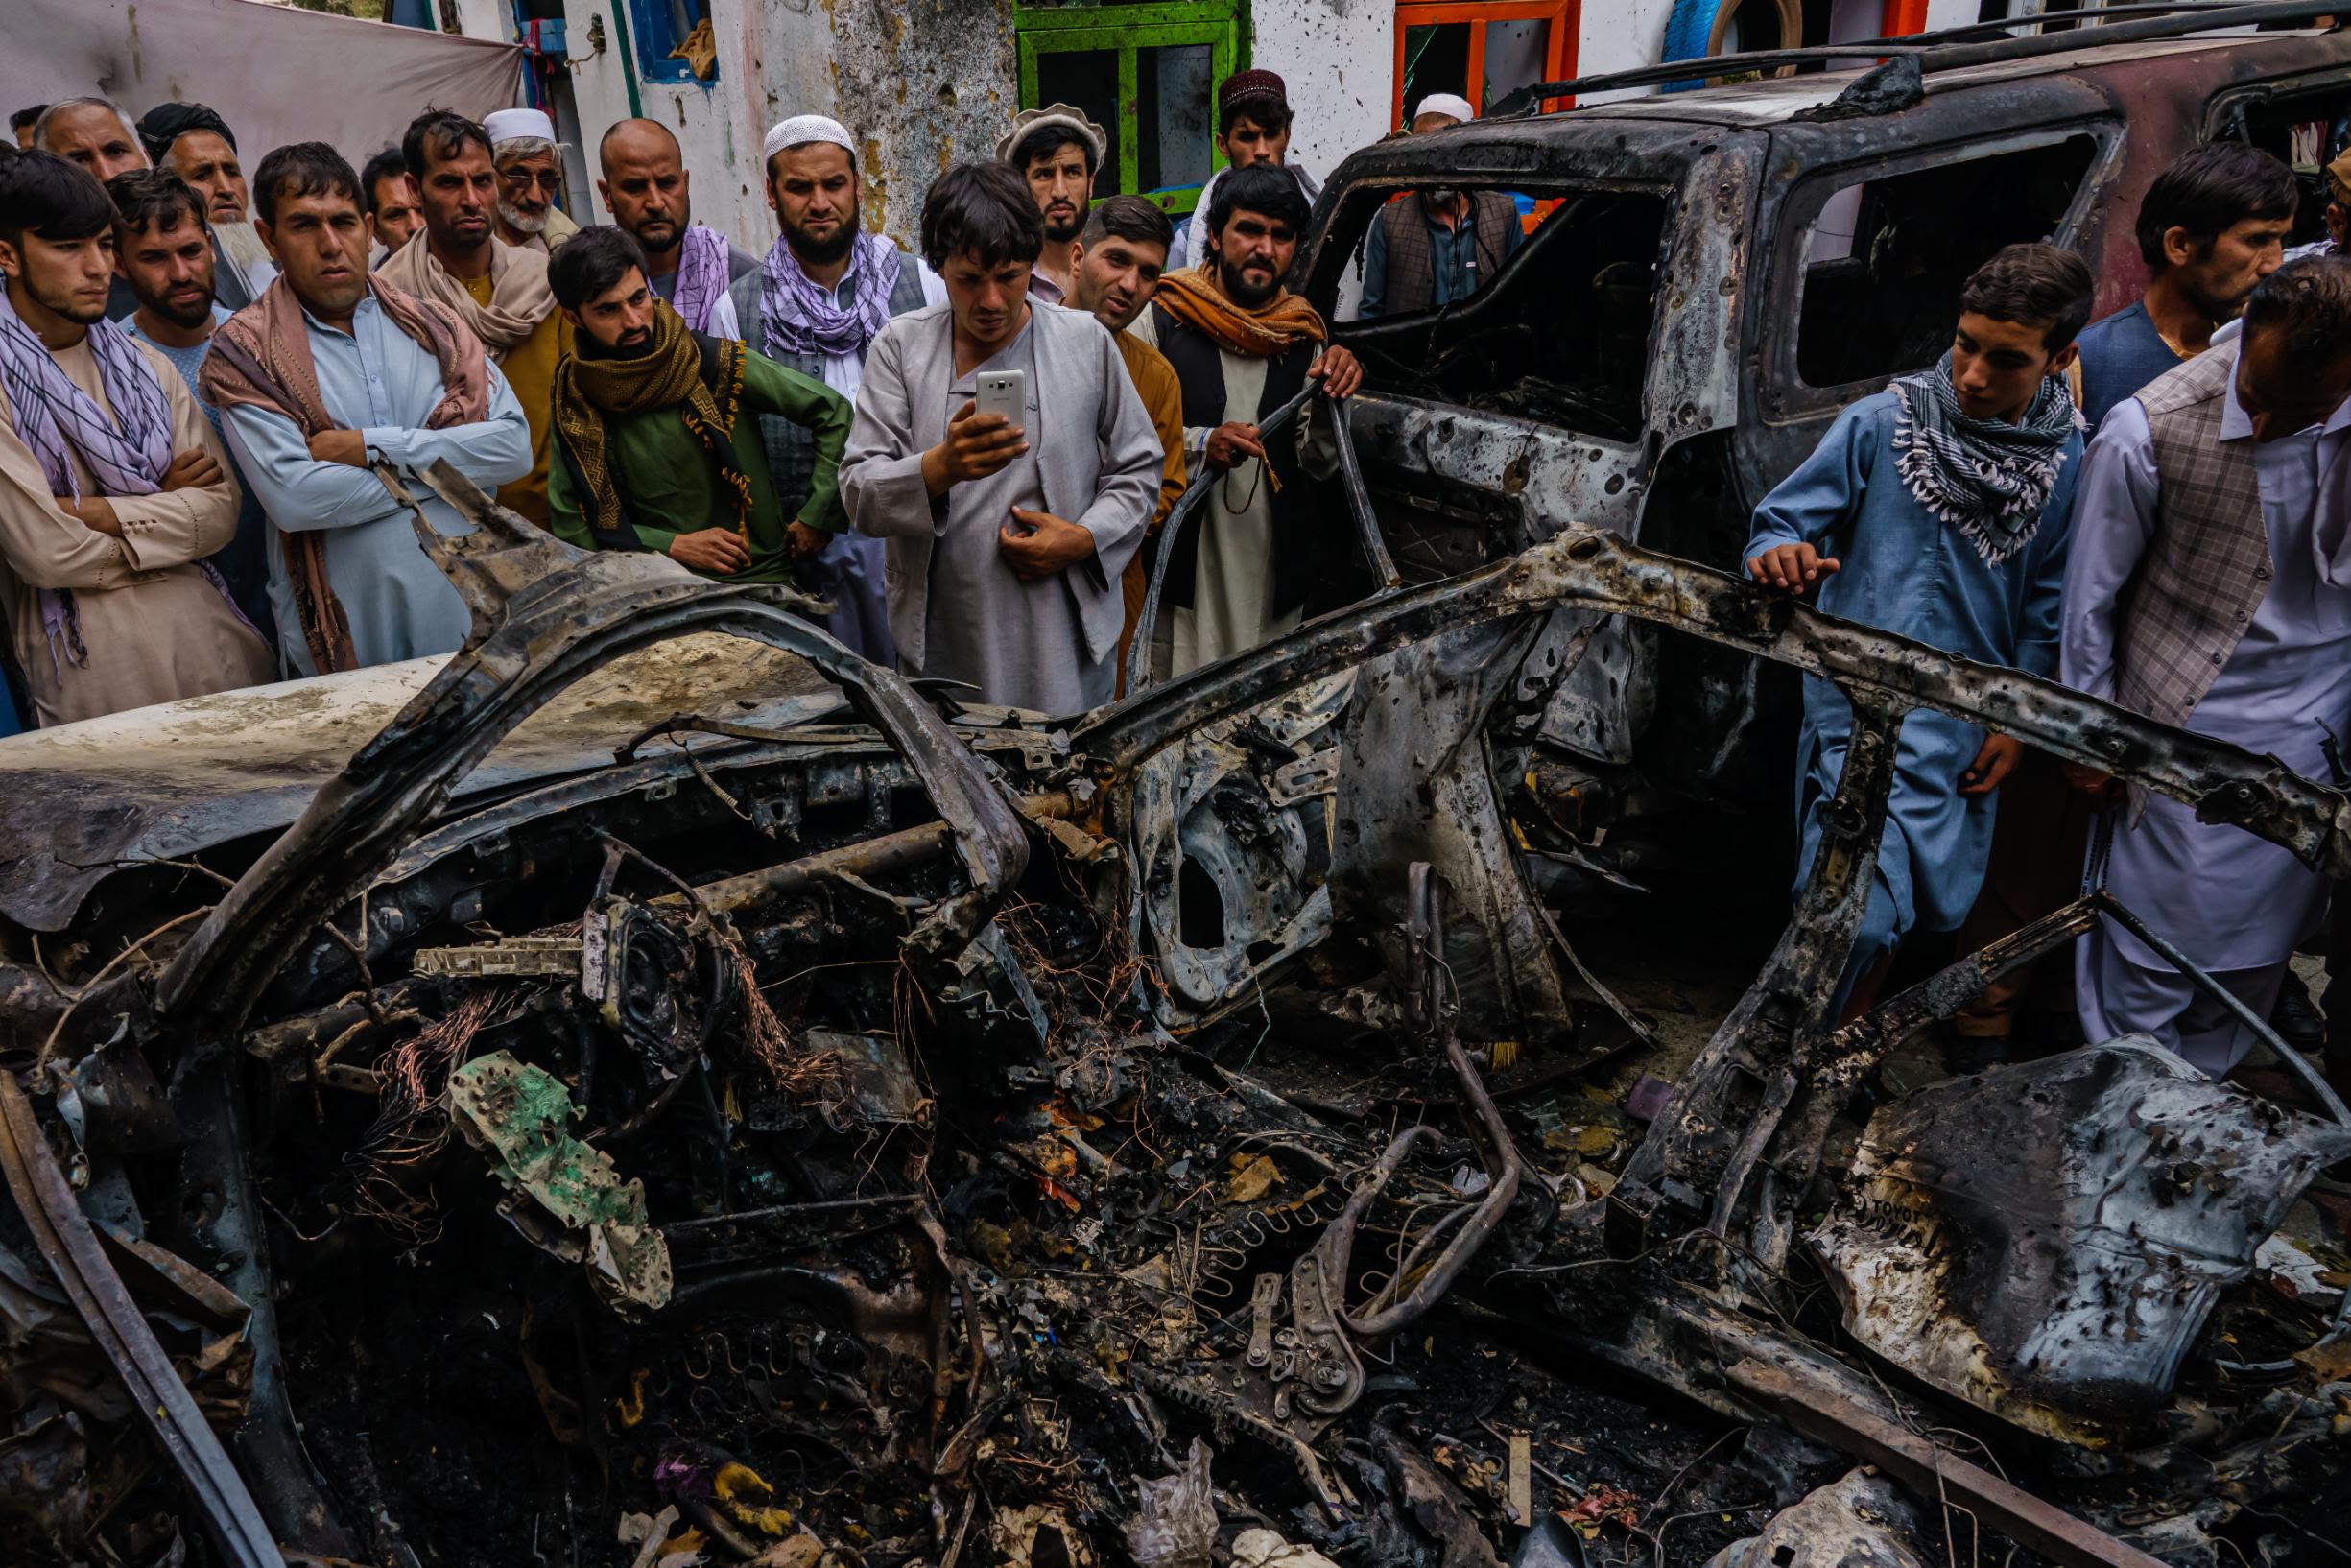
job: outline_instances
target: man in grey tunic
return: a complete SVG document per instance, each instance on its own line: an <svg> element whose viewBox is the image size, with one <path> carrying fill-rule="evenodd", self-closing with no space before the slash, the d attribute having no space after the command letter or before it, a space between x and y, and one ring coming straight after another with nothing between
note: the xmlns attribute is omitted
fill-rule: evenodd
<svg viewBox="0 0 2351 1568"><path fill-rule="evenodd" d="M1164 451L1109 334L1090 316L1029 298L1029 273L1043 246L1042 221L1023 180L1001 163L970 163L947 171L927 193L921 223L923 256L944 280L949 301L891 321L872 342L841 480L854 527L888 541L889 617L904 672L966 682L987 702L1068 715L1110 700L1124 610L1119 577L1139 544L1155 505ZM1026 415L1019 424L977 413L974 393L983 373L1022 371Z"/></svg>

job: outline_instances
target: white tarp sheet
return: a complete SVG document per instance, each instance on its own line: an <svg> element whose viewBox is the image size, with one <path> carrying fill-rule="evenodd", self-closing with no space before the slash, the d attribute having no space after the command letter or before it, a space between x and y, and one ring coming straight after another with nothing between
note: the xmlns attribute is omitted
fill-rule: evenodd
<svg viewBox="0 0 2351 1568"><path fill-rule="evenodd" d="M135 116L167 100L209 105L231 125L248 177L267 151L291 142L321 139L337 147L356 166L396 138L428 104L476 117L516 103L521 53L515 46L241 0L0 0L0 116L28 106L93 92L112 97Z"/></svg>

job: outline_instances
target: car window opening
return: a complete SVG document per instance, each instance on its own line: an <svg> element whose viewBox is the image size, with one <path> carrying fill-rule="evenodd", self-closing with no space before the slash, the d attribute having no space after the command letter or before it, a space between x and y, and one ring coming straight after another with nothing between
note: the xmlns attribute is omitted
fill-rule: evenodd
<svg viewBox="0 0 2351 1568"><path fill-rule="evenodd" d="M1533 205L1526 241L1488 286L1464 302L1363 324L1363 336L1348 339L1385 386L1623 441L1638 439L1666 201L1650 191L1553 189L1511 192Z"/></svg>
<svg viewBox="0 0 2351 1568"><path fill-rule="evenodd" d="M1827 194L1806 232L1797 333L1797 376L1810 387L1831 388L1922 368L1934 363L1950 344L1960 287L1976 269L2007 244L2053 239L2096 154L2097 141L2086 133L2040 147L1848 182Z"/></svg>

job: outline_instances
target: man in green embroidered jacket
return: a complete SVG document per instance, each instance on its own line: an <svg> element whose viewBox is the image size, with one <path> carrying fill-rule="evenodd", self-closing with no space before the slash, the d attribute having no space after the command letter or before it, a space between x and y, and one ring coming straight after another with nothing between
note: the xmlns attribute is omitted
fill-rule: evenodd
<svg viewBox="0 0 2351 1568"><path fill-rule="evenodd" d="M583 549L659 550L700 574L735 582L789 582L798 561L844 523L836 472L854 417L851 403L827 388L732 341L695 334L649 287L638 242L619 227L592 225L575 234L550 263L550 287L575 332L575 351L558 365L554 386L555 457L548 475L551 526L556 535ZM796 517L783 511L756 425L745 413L779 416L809 430L817 455L809 493Z"/></svg>

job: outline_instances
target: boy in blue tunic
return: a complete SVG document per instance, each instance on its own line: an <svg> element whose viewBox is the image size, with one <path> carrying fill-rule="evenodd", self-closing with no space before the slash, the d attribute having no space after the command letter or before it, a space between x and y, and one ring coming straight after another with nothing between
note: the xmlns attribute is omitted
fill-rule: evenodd
<svg viewBox="0 0 2351 1568"><path fill-rule="evenodd" d="M2093 279L2078 254L2047 244L2007 246L1963 286L1952 349L1941 362L1845 409L1814 453L1757 508L1745 563L1755 582L1799 595L1815 589L1822 611L1905 635L1972 660L2054 675L2067 535L2084 438L2063 378L2092 306ZM1871 1004L1888 961L1911 929L1954 930L1966 915L1983 878L1993 824L1993 793L2017 762L2022 744L1934 711L1915 710L1902 724L1888 818L1861 932L1840 990L1840 1016L1851 1017ZM1835 792L1852 732L1851 706L1831 682L1807 676L1799 745L1800 887L1820 843L1819 812Z"/></svg>

